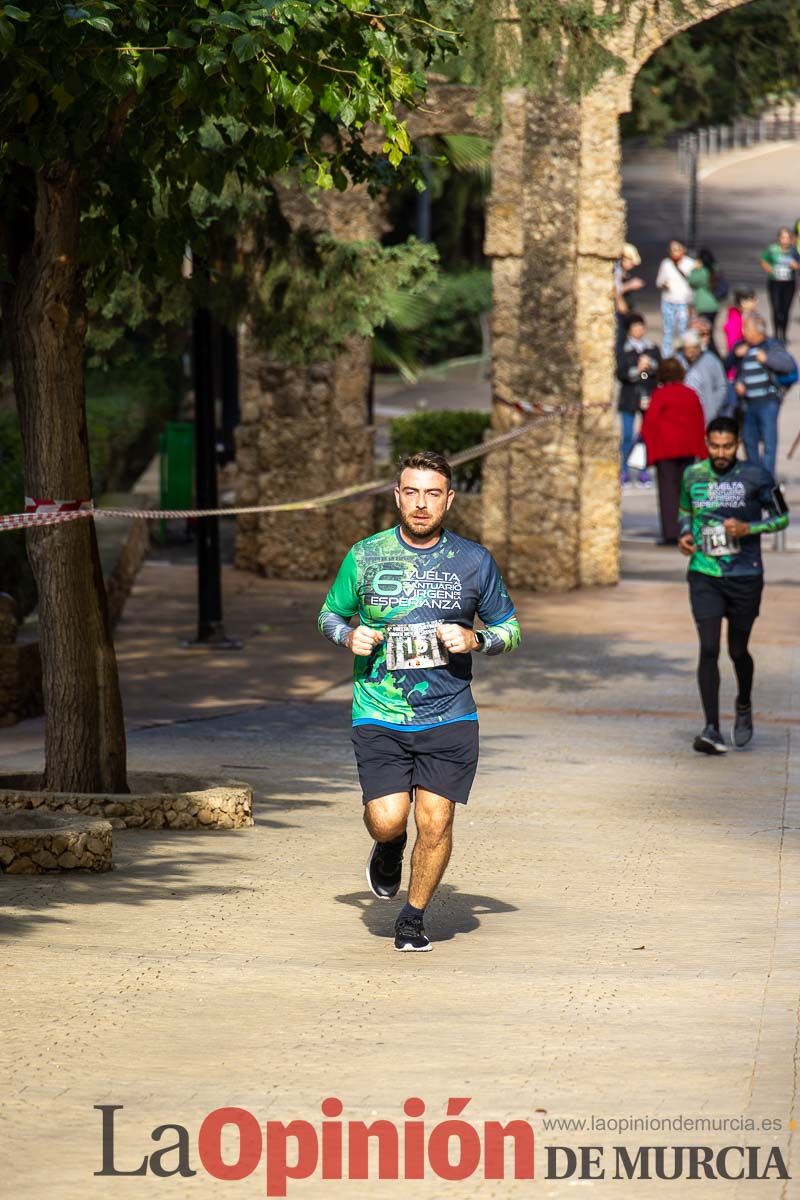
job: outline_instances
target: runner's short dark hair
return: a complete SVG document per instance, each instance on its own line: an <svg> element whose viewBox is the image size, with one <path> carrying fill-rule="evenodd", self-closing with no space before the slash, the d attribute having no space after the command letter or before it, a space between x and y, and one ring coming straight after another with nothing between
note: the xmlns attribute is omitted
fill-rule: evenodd
<svg viewBox="0 0 800 1200"><path fill-rule="evenodd" d="M708 424L706 428L706 434L707 436L714 432L727 433L732 433L738 440L740 432L739 422L733 416L716 416Z"/></svg>
<svg viewBox="0 0 800 1200"><path fill-rule="evenodd" d="M452 480L452 470L446 458L441 453L430 451L421 451L401 459L398 464L398 484L402 473L405 469L420 470L430 470L442 474L446 479L449 487Z"/></svg>
<svg viewBox="0 0 800 1200"><path fill-rule="evenodd" d="M632 325L637 323L646 324L646 319L639 311L632 311L625 315L624 321L625 329L628 330Z"/></svg>

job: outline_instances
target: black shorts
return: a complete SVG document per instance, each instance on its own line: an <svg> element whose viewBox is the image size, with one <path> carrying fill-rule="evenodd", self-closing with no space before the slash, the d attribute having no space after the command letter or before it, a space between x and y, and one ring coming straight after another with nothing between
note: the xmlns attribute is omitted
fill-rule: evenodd
<svg viewBox="0 0 800 1200"><path fill-rule="evenodd" d="M417 731L366 724L353 726L352 737L364 804L375 798L402 792L411 793L418 786L458 804L466 804L476 772L479 753L479 733L477 720L465 720Z"/></svg>
<svg viewBox="0 0 800 1200"><path fill-rule="evenodd" d="M749 631L759 614L764 581L763 575L747 576L736 578L711 576L697 570L690 570L688 574L691 607L695 622L707 619L727 617L730 625Z"/></svg>

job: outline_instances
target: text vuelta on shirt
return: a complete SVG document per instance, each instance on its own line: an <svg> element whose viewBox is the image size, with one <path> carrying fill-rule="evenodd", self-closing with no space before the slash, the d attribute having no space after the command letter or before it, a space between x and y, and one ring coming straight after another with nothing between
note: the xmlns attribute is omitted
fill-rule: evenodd
<svg viewBox="0 0 800 1200"><path fill-rule="evenodd" d="M382 565L373 571L368 571L365 581L365 600L367 604L381 608L396 607L399 603L411 607L428 605L445 610L457 610L461 608L462 584L460 577L455 573L439 569L417 570L410 577L402 566Z"/></svg>
<svg viewBox="0 0 800 1200"><path fill-rule="evenodd" d="M692 486L692 493L695 494L711 507L717 508L737 508L744 507L747 502L747 493L745 483L739 480L719 480Z"/></svg>

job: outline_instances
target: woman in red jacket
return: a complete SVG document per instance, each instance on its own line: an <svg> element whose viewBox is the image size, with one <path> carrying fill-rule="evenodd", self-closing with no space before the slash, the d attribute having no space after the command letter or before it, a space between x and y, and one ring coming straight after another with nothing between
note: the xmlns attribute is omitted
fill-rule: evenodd
<svg viewBox="0 0 800 1200"><path fill-rule="evenodd" d="M681 363L674 357L663 359L658 370L658 385L654 390L644 416L641 434L647 448L648 464L656 464L662 534L661 545L676 545L678 540L678 509L681 481L685 468L699 458L707 457L703 410L697 393L683 383L685 372Z"/></svg>

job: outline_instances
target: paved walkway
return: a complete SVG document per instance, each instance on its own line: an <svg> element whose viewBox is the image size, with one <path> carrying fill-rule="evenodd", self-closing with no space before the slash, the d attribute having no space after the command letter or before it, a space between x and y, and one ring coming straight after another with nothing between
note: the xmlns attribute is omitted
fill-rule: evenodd
<svg viewBox="0 0 800 1200"><path fill-rule="evenodd" d="M232 833L117 833L114 871L106 876L0 878L4 1188L17 1200L264 1195L263 1166L239 1184L208 1179L102 1178L99 1104L120 1104L117 1167L130 1170L157 1147L150 1130L172 1122L188 1127L195 1170L197 1131L205 1114L223 1105L249 1109L259 1121L305 1119L319 1128L321 1100L340 1096L345 1120L402 1119L403 1100L421 1096L433 1129L451 1096L471 1097L467 1119L528 1119L537 1133L536 1181L394 1181L289 1183L290 1197L570 1197L578 1185L599 1197L684 1195L680 1182L546 1179L546 1146L605 1146L608 1177L615 1145L777 1145L793 1175L800 1176L797 1085L800 922L800 652L796 644L800 553L768 554L769 587L755 638L758 732L752 750L709 761L689 749L699 723L693 674L696 649L679 558L631 534L624 544L625 581L617 588L556 596L518 596L525 645L508 659L477 662L483 758L471 805L458 815L454 859L430 913L435 953L418 957L394 955L389 938L396 905L374 902L362 881L366 848L348 734L348 657L318 639L313 623L324 585L273 583L227 574L226 624L246 641L241 655L182 652L176 644L193 622L193 571L155 561L144 568L117 634L133 767L184 769L252 782L256 798L256 828ZM3 769L37 762L42 728L33 721L0 735ZM793 1200L799 1185L770 1180L713 1183L714 1194L735 1200ZM661 1132L651 1122L678 1117L780 1122L767 1131ZM650 1132L547 1130L550 1120L587 1120L650 1119ZM724 663L723 709L730 714L733 683Z"/></svg>
<svg viewBox="0 0 800 1200"><path fill-rule="evenodd" d="M800 656L795 633L799 556L785 555L787 581L770 586L756 640L758 735L753 751L706 761L688 749L699 722L693 676L695 649L679 564L669 552L630 549L629 578L617 589L561 596L520 596L525 646L515 658L478 662L483 764L471 804L458 818L454 860L430 915L436 952L421 959L395 956L388 939L396 906L373 901L363 884L364 834L348 737L347 658L317 640L312 625L321 587L258 583L229 597L229 626L247 638L243 656L205 656L174 650L178 597L163 565L146 567L119 632L133 766L184 768L252 782L256 793L256 828L231 834L118 833L113 874L98 877L4 878L2 884L4 1145L16 1200L222 1194L222 1187L200 1173L183 1192L174 1180L95 1179L102 1147L96 1104L124 1104L117 1163L128 1170L153 1148L151 1129L175 1121L196 1134L204 1114L225 1104L245 1107L260 1120L319 1119L319 1103L330 1094L343 1099L346 1118L401 1120L401 1101L418 1094L437 1123L449 1096L470 1096L472 1120L526 1117L536 1128L538 1183L414 1184L414 1196L569 1196L576 1181L545 1180L545 1145L739 1144L741 1134L551 1134L546 1118L718 1117L780 1120L780 1133L746 1135L745 1143L779 1145L793 1173L800 1173L800 1154L786 1123L795 1116L800 894ZM793 1185L776 1182L716 1184L721 1195L790 1200ZM314 1181L294 1187L309 1198L359 1195L358 1185ZM372 1181L359 1194L388 1199L403 1185ZM225 1191L227 1195L261 1195L260 1174ZM632 1197L662 1196L663 1183L628 1184ZM617 1195L621 1183L593 1182L593 1195ZM36 752L16 752L3 766L35 761ZM281 700L279 681L293 679L292 699ZM725 672L725 710L732 704L731 680ZM160 634L150 623L154 612L166 617Z"/></svg>

